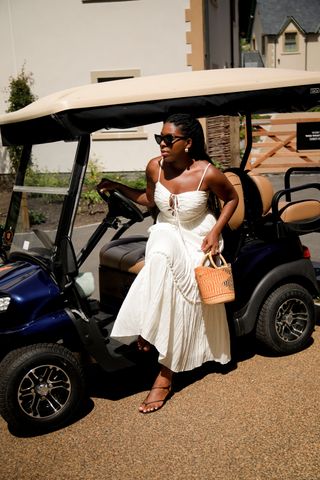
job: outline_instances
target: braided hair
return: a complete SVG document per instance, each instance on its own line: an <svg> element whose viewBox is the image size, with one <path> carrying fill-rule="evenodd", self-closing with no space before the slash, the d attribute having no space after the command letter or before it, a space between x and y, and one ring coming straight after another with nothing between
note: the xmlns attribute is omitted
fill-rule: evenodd
<svg viewBox="0 0 320 480"><path fill-rule="evenodd" d="M188 138L192 138L192 145L189 151L190 156L195 160L206 160L212 163L210 158L206 151L205 139L202 127L199 121L195 118L188 114L171 114L163 123L171 123L180 129L182 135Z"/></svg>

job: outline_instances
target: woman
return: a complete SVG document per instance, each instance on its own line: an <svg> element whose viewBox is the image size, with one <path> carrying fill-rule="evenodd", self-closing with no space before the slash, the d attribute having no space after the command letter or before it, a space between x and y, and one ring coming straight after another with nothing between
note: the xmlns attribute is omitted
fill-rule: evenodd
<svg viewBox="0 0 320 480"><path fill-rule="evenodd" d="M138 409L142 413L149 413L160 409L172 394L172 373L194 369L208 361L214 360L223 364L230 360L230 341L225 309L224 305L205 305L201 303L193 269L200 264L205 252L218 253L223 247L221 233L236 208L238 201L237 193L224 174L214 167L206 153L203 131L199 121L186 114L175 114L166 119L160 135L154 135L162 155L149 161L146 170L147 186L145 192L105 179L98 185L98 189L118 190L138 204L149 207L157 206L160 211L155 224L151 227L146 249L145 265L133 283L117 317L111 336L128 345L138 337L138 348L147 352L153 344L159 354L160 371L149 393ZM207 203L210 191L218 196L224 204L218 219L208 210Z"/></svg>

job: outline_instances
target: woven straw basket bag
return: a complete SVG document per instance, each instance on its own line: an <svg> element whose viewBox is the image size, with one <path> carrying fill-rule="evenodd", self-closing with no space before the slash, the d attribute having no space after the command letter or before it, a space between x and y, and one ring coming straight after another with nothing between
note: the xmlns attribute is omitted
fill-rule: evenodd
<svg viewBox="0 0 320 480"><path fill-rule="evenodd" d="M220 259L221 266L218 266L213 259L211 253L207 253L204 257L201 264L195 268L195 276L197 281L200 294L203 303L208 304L214 304L230 302L235 299L234 287L232 273L230 263L229 265L221 254L217 255ZM205 267L205 263L209 260L210 265Z"/></svg>

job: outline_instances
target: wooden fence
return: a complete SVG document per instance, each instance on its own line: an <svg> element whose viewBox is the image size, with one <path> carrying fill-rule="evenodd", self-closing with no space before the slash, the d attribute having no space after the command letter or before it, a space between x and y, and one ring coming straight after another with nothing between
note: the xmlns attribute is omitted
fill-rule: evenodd
<svg viewBox="0 0 320 480"><path fill-rule="evenodd" d="M272 173L283 172L292 167L309 167L320 166L320 150L301 150L297 151L296 132L298 122L320 122L320 113L306 112L308 113L284 114L274 114L268 119L253 120L253 141L252 150L248 160L246 168L249 170L255 170L262 173Z"/></svg>

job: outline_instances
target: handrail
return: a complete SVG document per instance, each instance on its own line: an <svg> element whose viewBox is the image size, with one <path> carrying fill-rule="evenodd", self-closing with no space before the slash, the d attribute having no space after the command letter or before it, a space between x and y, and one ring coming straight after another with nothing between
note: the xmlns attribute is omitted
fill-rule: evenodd
<svg viewBox="0 0 320 480"><path fill-rule="evenodd" d="M319 172L320 174L320 167L290 167L286 172L284 178L284 186L286 190L290 189L290 178L292 173L297 172L302 172L315 173ZM286 193L286 201L290 202L291 200L291 191Z"/></svg>

